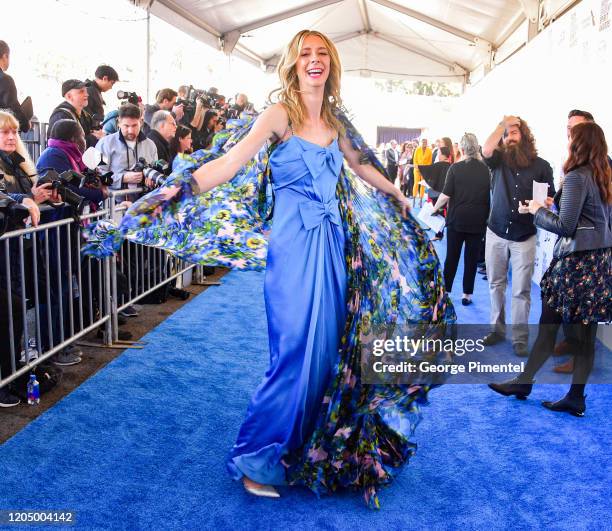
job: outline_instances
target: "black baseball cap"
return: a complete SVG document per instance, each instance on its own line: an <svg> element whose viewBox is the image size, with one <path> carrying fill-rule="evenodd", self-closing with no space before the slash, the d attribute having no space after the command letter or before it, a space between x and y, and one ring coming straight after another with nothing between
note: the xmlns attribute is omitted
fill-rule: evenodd
<svg viewBox="0 0 612 531"><path fill-rule="evenodd" d="M85 82L75 79L70 79L62 83L62 97L69 91L73 89L79 89L90 86L90 82Z"/></svg>

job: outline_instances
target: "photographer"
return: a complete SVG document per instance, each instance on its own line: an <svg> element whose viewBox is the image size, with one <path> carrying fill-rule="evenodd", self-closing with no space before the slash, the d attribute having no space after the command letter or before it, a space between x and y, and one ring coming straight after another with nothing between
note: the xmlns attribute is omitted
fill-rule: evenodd
<svg viewBox="0 0 612 531"><path fill-rule="evenodd" d="M111 90L118 79L118 74L115 69L107 65L100 65L95 72L95 80L87 80L88 103L85 110L97 120L102 122L104 115L104 110L105 102L101 93Z"/></svg>
<svg viewBox="0 0 612 531"><path fill-rule="evenodd" d="M128 188L137 188L143 181L143 172L130 170L142 157L147 163L154 162L157 158L157 149L154 142L146 137L141 130L141 112L139 107L130 103L126 103L119 109L118 118L119 131L100 140L96 147L103 155L108 164L100 166L101 172L112 171L113 184L110 188L116 190Z"/></svg>
<svg viewBox="0 0 612 531"><path fill-rule="evenodd" d="M171 158L169 161L172 167L175 157L179 154L190 154L192 151L192 132L191 128L182 125L178 125L174 138L170 142L170 154Z"/></svg>
<svg viewBox="0 0 612 531"><path fill-rule="evenodd" d="M144 129L147 134L151 128L151 120L154 113L160 110L164 110L171 111L175 119L180 122L184 115L183 104L177 104L177 99L178 93L172 89L166 88L159 91L156 96L156 104L152 105L145 105L144 119L145 125Z"/></svg>
<svg viewBox="0 0 612 531"><path fill-rule="evenodd" d="M15 83L11 76L5 73L8 69L10 64L10 49L8 45L5 41L0 40L0 108L10 109L18 121L21 132L26 132L30 130L31 126L30 120L25 114L17 98L17 92Z"/></svg>
<svg viewBox="0 0 612 531"><path fill-rule="evenodd" d="M202 121L202 125L200 129L193 132L193 142L194 150L204 149L208 149L216 132L215 129L219 120L218 111L210 109L206 111L206 112Z"/></svg>
<svg viewBox="0 0 612 531"><path fill-rule="evenodd" d="M87 147L95 145L97 141L105 135L105 133L94 119L90 113L85 110L88 104L88 84L76 79L66 80L62 85L62 95L65 101L59 105L53 110L49 120L49 131L58 120L68 119L79 122L85 133L86 143Z"/></svg>
<svg viewBox="0 0 612 531"><path fill-rule="evenodd" d="M239 117L242 112L248 110L252 108L252 103L251 105L246 94L240 93L236 95L235 102L233 108L236 112L236 117Z"/></svg>
<svg viewBox="0 0 612 531"><path fill-rule="evenodd" d="M0 111L0 183L7 194L31 210L37 221L40 215L36 205L52 199L61 200L52 190L50 185L36 186L32 178L36 175L36 170L18 133L18 121L10 112Z"/></svg>
<svg viewBox="0 0 612 531"><path fill-rule="evenodd" d="M115 134L118 130L118 126L117 122L119 110L117 108L106 114L102 122L102 126L105 134ZM139 96L134 92L130 92L119 90L117 93L117 98L121 100L120 107L126 103L131 103L139 107L143 116L144 112L144 105L140 96Z"/></svg>
<svg viewBox="0 0 612 531"><path fill-rule="evenodd" d="M66 171L72 171L82 174L87 172L87 168L83 162L82 155L85 149L85 135L79 123L71 120L58 120L51 130L48 146L41 155L36 166L39 175L45 175L49 169L54 170L59 174ZM91 204L96 206L108 196L108 189L104 186L94 187L90 185L77 186L72 184L68 184L73 191L85 198Z"/></svg>
<svg viewBox="0 0 612 531"><path fill-rule="evenodd" d="M20 339L23 334L23 315L20 297L12 288L10 295L6 288L7 284L7 272L5 268L5 257L1 252L0 269L0 380L8 377L13 371L13 365L17 370L19 358L12 354L10 345L11 333L13 337L15 353L19 352ZM19 223L24 214L15 208L15 201L0 191L0 235L5 232L19 228ZM0 408L12 407L18 405L21 401L13 394L8 386L0 388ZM12 254L11 256L11 266L17 265Z"/></svg>
<svg viewBox="0 0 612 531"><path fill-rule="evenodd" d="M157 150L157 155L158 159L162 159L167 162L171 162L170 141L173 139L177 129L175 119L169 111L161 110L155 113L151 120L151 130L147 136L151 140L155 143Z"/></svg>
<svg viewBox="0 0 612 531"><path fill-rule="evenodd" d="M190 86L183 85L178 88L176 105L182 105L183 113L183 117L179 120L177 120L177 125L180 124L187 126L191 123L194 118L195 111L195 107L194 102L189 99L190 93Z"/></svg>

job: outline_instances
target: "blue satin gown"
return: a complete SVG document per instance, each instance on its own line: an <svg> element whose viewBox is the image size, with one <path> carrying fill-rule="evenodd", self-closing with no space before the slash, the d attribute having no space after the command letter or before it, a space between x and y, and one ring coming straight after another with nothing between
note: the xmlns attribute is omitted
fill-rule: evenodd
<svg viewBox="0 0 612 531"><path fill-rule="evenodd" d="M274 150L269 160L275 194L275 210L269 242L264 288L269 338L270 366L251 400L236 443L230 452L227 464L231 476L238 480L244 475L257 482L275 485L285 484L285 471L280 461L288 451L300 447L312 432L325 393L339 358L339 345L346 318L346 283L345 238L336 195L336 187L343 158L336 139L326 148L293 135Z"/></svg>

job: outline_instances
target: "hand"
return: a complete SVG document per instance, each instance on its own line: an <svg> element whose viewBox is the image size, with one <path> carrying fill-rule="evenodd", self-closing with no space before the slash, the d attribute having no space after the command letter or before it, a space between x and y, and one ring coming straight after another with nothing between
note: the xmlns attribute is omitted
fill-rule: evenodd
<svg viewBox="0 0 612 531"><path fill-rule="evenodd" d="M57 189L56 190L52 190L50 201L53 203L62 203L63 201L62 197Z"/></svg>
<svg viewBox="0 0 612 531"><path fill-rule="evenodd" d="M554 199L551 197L547 197L545 201L545 205L544 206L549 209L553 206L554 202Z"/></svg>
<svg viewBox="0 0 612 531"><path fill-rule="evenodd" d="M138 172L128 171L124 173L123 178L123 182L127 184L138 184L142 182L143 178L143 172Z"/></svg>
<svg viewBox="0 0 612 531"><path fill-rule="evenodd" d="M29 198L23 198L22 205L27 208L30 214L30 218L33 226L36 227L38 226L40 219L40 211L37 204L33 199Z"/></svg>
<svg viewBox="0 0 612 531"><path fill-rule="evenodd" d="M146 178L144 182L145 186L150 189L151 189L154 187L154 183L152 179L150 178Z"/></svg>
<svg viewBox="0 0 612 531"><path fill-rule="evenodd" d="M165 201L169 201L170 200L177 195L181 188L177 186L172 186L168 187L164 186L159 190L161 194L161 195Z"/></svg>
<svg viewBox="0 0 612 531"><path fill-rule="evenodd" d="M514 126L520 127L521 122L519 118L515 116L509 115L508 116L504 116L502 121L501 123L506 131L511 127Z"/></svg>
<svg viewBox="0 0 612 531"><path fill-rule="evenodd" d="M404 196L400 191L396 197L396 198L399 202L402 216L405 219L407 219L409 214L411 210L410 202L408 198Z"/></svg>
<svg viewBox="0 0 612 531"><path fill-rule="evenodd" d="M34 201L38 204L48 201L51 198L53 190L52 189L52 183L46 183L39 186L33 185L31 191Z"/></svg>
<svg viewBox="0 0 612 531"><path fill-rule="evenodd" d="M175 117L176 120L179 121L183 118L184 114L184 112L183 103L173 106L172 111L174 113Z"/></svg>
<svg viewBox="0 0 612 531"><path fill-rule="evenodd" d="M106 134L103 129L99 129L97 130L92 130L91 133L94 137L98 139L98 140L105 136Z"/></svg>
<svg viewBox="0 0 612 531"><path fill-rule="evenodd" d="M132 202L130 201L127 200L123 201L117 205L117 208L129 208L132 204Z"/></svg>
<svg viewBox="0 0 612 531"><path fill-rule="evenodd" d="M534 200L529 200L524 203L519 203L519 213L524 214L531 214L535 215L535 213L541 208L545 208L542 204Z"/></svg>

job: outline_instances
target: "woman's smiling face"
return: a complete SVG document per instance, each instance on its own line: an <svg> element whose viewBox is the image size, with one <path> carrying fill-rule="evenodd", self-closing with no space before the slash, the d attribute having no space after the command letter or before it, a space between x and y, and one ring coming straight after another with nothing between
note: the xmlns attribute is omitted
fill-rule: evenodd
<svg viewBox="0 0 612 531"><path fill-rule="evenodd" d="M317 87L324 86L329 75L330 67L330 55L324 41L318 35L309 35L303 41L299 56L295 66L301 90Z"/></svg>

